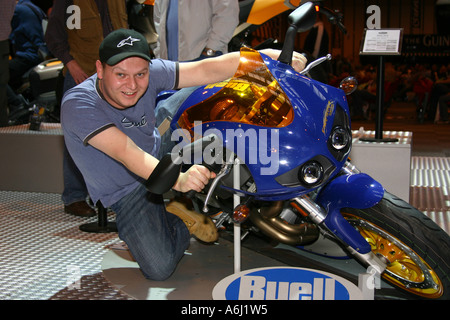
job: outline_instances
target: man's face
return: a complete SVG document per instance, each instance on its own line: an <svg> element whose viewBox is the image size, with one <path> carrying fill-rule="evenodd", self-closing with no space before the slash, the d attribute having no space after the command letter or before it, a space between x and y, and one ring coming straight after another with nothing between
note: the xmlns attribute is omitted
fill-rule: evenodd
<svg viewBox="0 0 450 320"><path fill-rule="evenodd" d="M104 65L99 61L97 61L97 70L98 78L101 79L99 85L101 92L106 100L114 107L120 109L125 109L134 106L146 91L148 86L149 76L149 62L146 60L139 57L131 57L123 60L114 66Z"/></svg>

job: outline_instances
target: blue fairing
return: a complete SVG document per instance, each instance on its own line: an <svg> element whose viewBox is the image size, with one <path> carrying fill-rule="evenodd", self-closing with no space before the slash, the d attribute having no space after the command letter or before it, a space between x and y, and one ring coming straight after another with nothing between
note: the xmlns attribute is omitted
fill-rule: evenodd
<svg viewBox="0 0 450 320"><path fill-rule="evenodd" d="M294 110L294 119L288 126L269 131L271 136L267 136L267 142L266 146L249 145L242 151L232 149L240 158L244 159L257 187L257 193L251 195L256 198L270 201L290 199L297 195L311 191L312 187L303 185L289 178L297 175L298 168L305 162L314 158L319 158L327 168L327 180L337 174L343 165L350 150L348 149L343 156L339 157L331 153L327 143L337 113L345 115L344 127L350 132L348 116L349 112L345 94L342 90L329 86L300 75L289 66L273 60L266 56L261 54L267 67L282 89L288 96ZM198 89L188 97L179 109L172 122L172 130L179 128L177 123L180 117L187 109L204 101L221 91L223 86L207 86ZM274 129L245 123L239 123L228 121L213 121L199 128L194 128L194 131L218 130L225 136L226 129L249 131L253 130L260 133L264 129ZM277 160L265 164L260 162L253 164L250 160L252 155L264 153ZM224 140L226 148L233 148L233 141ZM277 138L279 142L277 146L271 145L271 137ZM321 186L317 184L314 188Z"/></svg>
<svg viewBox="0 0 450 320"><path fill-rule="evenodd" d="M327 227L342 240L360 253L368 253L371 249L368 243L354 227L350 225L346 219L341 215L341 209L348 207L362 209L371 207L378 203L383 198L384 192L382 185L366 174L353 174L349 175L341 175L329 182L325 187L321 189L315 201L322 206L328 213L324 222Z"/></svg>

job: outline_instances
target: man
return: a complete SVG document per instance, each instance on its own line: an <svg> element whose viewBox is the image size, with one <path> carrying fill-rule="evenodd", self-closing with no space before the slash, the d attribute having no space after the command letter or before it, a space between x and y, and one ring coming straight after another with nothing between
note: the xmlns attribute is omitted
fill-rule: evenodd
<svg viewBox="0 0 450 320"><path fill-rule="evenodd" d="M189 245L190 232L203 241L216 241L218 232L209 218L188 210L179 203L173 202L167 206L167 212L161 199L147 192L144 184L158 163L157 155L160 147L160 137L155 125L155 100L158 93L163 90L195 86L220 81L233 76L239 63L239 52L197 62L181 63L158 59L151 61L147 44L144 37L137 32L125 28L113 32L105 38L99 49L100 59L96 64L97 73L66 93L62 105L62 124L67 147L79 169L83 174L92 199L115 211L119 237L126 242L130 251L146 277L155 280L163 280L170 276ZM182 192L193 190L201 191L214 175L203 166L195 165L181 174L172 189ZM304 68L305 60L303 56L295 54L293 66L298 70ZM267 54L277 58L278 51L267 50Z"/></svg>

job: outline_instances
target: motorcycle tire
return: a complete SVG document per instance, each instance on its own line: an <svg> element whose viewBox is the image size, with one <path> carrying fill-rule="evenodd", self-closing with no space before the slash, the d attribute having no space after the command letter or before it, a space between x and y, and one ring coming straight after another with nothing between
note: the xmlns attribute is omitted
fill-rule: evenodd
<svg viewBox="0 0 450 320"><path fill-rule="evenodd" d="M413 295L418 299L439 299L446 300L450 299L450 238L448 234L424 214L404 201L386 191L383 199L376 205L368 209L360 209L346 208L341 211L343 215L366 239L370 244L374 253L388 263L387 269L382 275L383 279Z"/></svg>

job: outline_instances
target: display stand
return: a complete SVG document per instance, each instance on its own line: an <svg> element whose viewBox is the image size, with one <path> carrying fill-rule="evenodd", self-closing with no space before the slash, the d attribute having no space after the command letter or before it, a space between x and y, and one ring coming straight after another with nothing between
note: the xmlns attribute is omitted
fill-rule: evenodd
<svg viewBox="0 0 450 320"><path fill-rule="evenodd" d="M234 225L234 272L237 273L241 271L241 231L240 224L236 223ZM240 186L240 161L237 157L234 162L233 173L233 186L235 190L239 190ZM240 196L236 192L233 196L234 208L236 208L240 203Z"/></svg>
<svg viewBox="0 0 450 320"><path fill-rule="evenodd" d="M376 123L375 138L367 138L361 139L361 141L372 142L397 142L397 139L383 138L383 120L384 116L383 107L384 100L385 60L385 56L390 55L400 55L403 29L365 29L361 46L360 55L374 55L378 56L377 90L376 101Z"/></svg>

